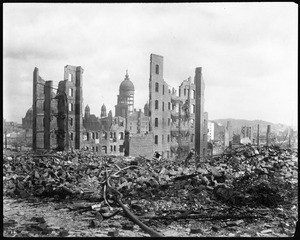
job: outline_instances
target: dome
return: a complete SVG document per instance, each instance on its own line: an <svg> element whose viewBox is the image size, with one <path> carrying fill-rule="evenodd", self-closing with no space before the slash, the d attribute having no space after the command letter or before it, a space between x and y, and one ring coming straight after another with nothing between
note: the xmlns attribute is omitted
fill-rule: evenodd
<svg viewBox="0 0 300 240"><path fill-rule="evenodd" d="M133 91L134 91L134 86L132 82L130 81L127 70L126 73L125 78L120 85L119 90L120 92Z"/></svg>
<svg viewBox="0 0 300 240"><path fill-rule="evenodd" d="M103 104L101 108L101 111L106 111L106 106Z"/></svg>
<svg viewBox="0 0 300 240"><path fill-rule="evenodd" d="M85 111L90 111L90 107L87 105L86 104Z"/></svg>
<svg viewBox="0 0 300 240"><path fill-rule="evenodd" d="M30 107L26 113L25 118L32 118L33 112L32 106L31 109Z"/></svg>

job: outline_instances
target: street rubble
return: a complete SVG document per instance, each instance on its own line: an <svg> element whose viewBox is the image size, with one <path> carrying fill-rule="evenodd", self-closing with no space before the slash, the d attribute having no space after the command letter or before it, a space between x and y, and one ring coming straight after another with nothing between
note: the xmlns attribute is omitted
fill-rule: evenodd
<svg viewBox="0 0 300 240"><path fill-rule="evenodd" d="M183 236L272 237L290 237L295 235L298 218L298 150L273 146L260 146L242 145L232 148L228 148L219 156L195 159L185 168L184 160L150 159L143 157L100 156L84 151L56 152L52 151L32 152L3 152L3 190L4 210L3 229L5 237L30 237L34 236L65 237L69 236L82 237L108 236L115 237L156 236Z"/></svg>

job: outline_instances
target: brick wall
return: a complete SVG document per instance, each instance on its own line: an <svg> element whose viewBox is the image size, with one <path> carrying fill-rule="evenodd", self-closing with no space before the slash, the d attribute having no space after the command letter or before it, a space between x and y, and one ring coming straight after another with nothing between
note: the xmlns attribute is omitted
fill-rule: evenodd
<svg viewBox="0 0 300 240"><path fill-rule="evenodd" d="M150 122L151 130L154 135L154 139L157 138L157 142L154 141L154 151L156 151L163 155L163 157L168 158L170 153L170 143L167 142L167 137L170 133L170 126L167 125L168 118L171 118L171 113L168 109L168 102L171 102L171 95L169 91L168 84L164 81L163 76L163 57L155 54L151 54L150 59L150 69L149 92L149 98L150 118ZM155 102L158 101L158 109L156 109ZM154 124L156 120L157 124Z"/></svg>
<svg viewBox="0 0 300 240"><path fill-rule="evenodd" d="M145 157L149 159L152 159L154 152L153 146L154 141L153 136L152 134L149 134L145 135L134 135L130 136L129 141L129 156L131 156L136 157L140 155Z"/></svg>

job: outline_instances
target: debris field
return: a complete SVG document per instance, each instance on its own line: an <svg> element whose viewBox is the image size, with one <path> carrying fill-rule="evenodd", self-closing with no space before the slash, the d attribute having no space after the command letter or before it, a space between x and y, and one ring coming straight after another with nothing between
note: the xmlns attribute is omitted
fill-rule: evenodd
<svg viewBox="0 0 300 240"><path fill-rule="evenodd" d="M141 156L135 158L115 156L101 156L83 151L56 152L50 151L38 152L3 152L4 236L78 236L122 236L229 236L253 237L274 236L281 237L294 236L298 219L298 151L276 146L260 146L242 145L225 151L219 156L201 159L196 165L194 158L186 168L183 160L172 161L168 159L147 159ZM77 232L68 225L63 229L50 224L51 220L55 221L55 215L47 218L47 212L64 210L64 216L72 215L75 221L81 221L82 230ZM37 210L31 210L34 216L27 216L26 223L10 213L12 205L18 203L24 209L29 206Z"/></svg>

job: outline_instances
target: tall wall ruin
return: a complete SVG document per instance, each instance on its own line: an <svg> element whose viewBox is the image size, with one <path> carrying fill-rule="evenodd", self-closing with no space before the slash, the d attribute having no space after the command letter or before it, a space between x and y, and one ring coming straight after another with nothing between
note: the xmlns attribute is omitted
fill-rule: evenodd
<svg viewBox="0 0 300 240"><path fill-rule="evenodd" d="M163 157L169 158L170 154L170 141L169 143L170 135L170 126L168 122L171 117L171 113L168 107L171 101L171 97L168 85L163 78L163 57L155 54L151 54L150 59L150 68L149 91L149 109L150 123L149 130L153 133L154 137L154 145L153 150L158 152L163 155Z"/></svg>
<svg viewBox="0 0 300 240"><path fill-rule="evenodd" d="M83 69L80 67L70 66L66 66L64 72L64 80L59 82L59 83L56 95L53 91L53 81L45 81L40 77L38 68L35 68L33 74L33 113L32 130L33 134L32 141L34 151L40 149L48 149L56 148L60 150L68 149L69 146L73 146L77 149L80 149L82 122L82 77Z"/></svg>

